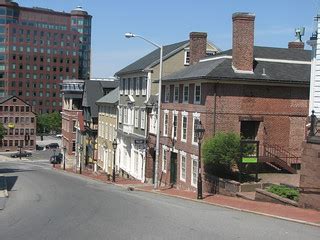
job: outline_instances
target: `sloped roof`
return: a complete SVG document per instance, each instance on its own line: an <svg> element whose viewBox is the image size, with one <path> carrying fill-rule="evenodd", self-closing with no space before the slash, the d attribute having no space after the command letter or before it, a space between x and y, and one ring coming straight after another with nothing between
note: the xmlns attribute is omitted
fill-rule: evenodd
<svg viewBox="0 0 320 240"><path fill-rule="evenodd" d="M160 50L158 47L157 49L148 54L122 69L116 73L114 74L118 76L127 73L139 71L143 70L158 63L159 62L160 54ZM189 40L188 40L180 42L169 45L163 46L163 59L164 59L168 58L171 54L173 52L181 48L185 47L185 45L189 43Z"/></svg>
<svg viewBox="0 0 320 240"><path fill-rule="evenodd" d="M97 100L104 96L105 90L106 89L114 89L118 87L119 85L119 81L110 81L100 80L102 81L94 80L89 80L85 82L82 105L84 107L90 107L91 118L92 117L98 117L98 106L95 104Z"/></svg>
<svg viewBox="0 0 320 240"><path fill-rule="evenodd" d="M164 78L163 81L200 79L225 80L236 80L261 81L261 83L270 82L292 83L299 84L308 84L310 80L310 64L304 64L297 62L300 61L306 62L311 61L311 51L298 49L288 49L264 47L254 47L254 73L252 74L238 73L233 70L232 65L232 51L230 50L215 55L211 60L208 58L203 61L188 67L180 71L174 73ZM285 62L280 62L276 60L285 60Z"/></svg>
<svg viewBox="0 0 320 240"><path fill-rule="evenodd" d="M95 102L99 105L105 103L114 104L118 102L120 98L119 89L119 87L117 87L117 88L113 90L106 95L101 98Z"/></svg>

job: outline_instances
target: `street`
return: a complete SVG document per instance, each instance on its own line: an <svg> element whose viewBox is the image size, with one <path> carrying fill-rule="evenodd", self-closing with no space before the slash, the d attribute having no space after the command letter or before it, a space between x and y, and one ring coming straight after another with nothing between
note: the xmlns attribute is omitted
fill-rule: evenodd
<svg viewBox="0 0 320 240"><path fill-rule="evenodd" d="M41 239L176 239L302 239L319 239L320 232L319 228L232 210L149 193L130 191L124 188L84 178L80 176L53 170L48 163L41 161L29 161L25 162L12 161L8 162L0 162L0 173L5 174L8 182L9 194L5 209L0 212L0 239L28 239L32 240Z"/></svg>

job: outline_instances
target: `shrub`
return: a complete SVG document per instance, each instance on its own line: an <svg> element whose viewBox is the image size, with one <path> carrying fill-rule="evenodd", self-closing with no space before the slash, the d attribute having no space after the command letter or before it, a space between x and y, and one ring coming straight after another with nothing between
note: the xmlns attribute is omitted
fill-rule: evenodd
<svg viewBox="0 0 320 240"><path fill-rule="evenodd" d="M266 189L267 191L275 194L282 197L290 199L296 201L298 201L299 196L299 192L298 190L294 188L290 188L285 186L276 185L272 185Z"/></svg>
<svg viewBox="0 0 320 240"><path fill-rule="evenodd" d="M230 173L233 165L235 165L240 155L240 140L241 140L240 136L234 133L218 133L217 135L204 141L202 151L205 167L207 172L213 173L218 176L221 176Z"/></svg>

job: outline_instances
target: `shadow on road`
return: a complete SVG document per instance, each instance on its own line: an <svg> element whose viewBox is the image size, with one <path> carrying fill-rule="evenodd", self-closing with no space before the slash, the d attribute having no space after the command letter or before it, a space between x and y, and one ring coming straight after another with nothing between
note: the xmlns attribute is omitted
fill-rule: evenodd
<svg viewBox="0 0 320 240"><path fill-rule="evenodd" d="M10 191L11 191L11 190L16 182L18 177L16 176L6 176L7 190Z"/></svg>
<svg viewBox="0 0 320 240"><path fill-rule="evenodd" d="M17 169L15 169L17 168L0 168L0 174L9 173L22 172L24 172L35 171L33 170Z"/></svg>

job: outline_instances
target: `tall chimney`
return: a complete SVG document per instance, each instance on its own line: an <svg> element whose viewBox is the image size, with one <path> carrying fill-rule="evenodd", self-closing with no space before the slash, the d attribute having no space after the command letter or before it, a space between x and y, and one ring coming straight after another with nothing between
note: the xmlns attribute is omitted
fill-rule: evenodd
<svg viewBox="0 0 320 240"><path fill-rule="evenodd" d="M288 43L288 48L291 49L304 49L304 42L293 41Z"/></svg>
<svg viewBox="0 0 320 240"><path fill-rule="evenodd" d="M255 15L251 13L236 12L232 15L233 23L233 37L232 60L232 64L235 72L253 73L253 62L254 40L254 25Z"/></svg>
<svg viewBox="0 0 320 240"><path fill-rule="evenodd" d="M191 32L189 36L190 40L190 65L197 63L201 59L205 57L206 57L206 53L207 37L207 33L201 32Z"/></svg>

